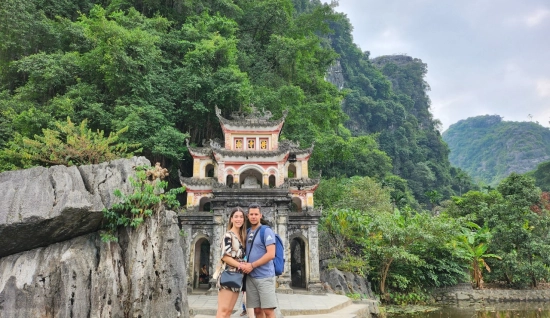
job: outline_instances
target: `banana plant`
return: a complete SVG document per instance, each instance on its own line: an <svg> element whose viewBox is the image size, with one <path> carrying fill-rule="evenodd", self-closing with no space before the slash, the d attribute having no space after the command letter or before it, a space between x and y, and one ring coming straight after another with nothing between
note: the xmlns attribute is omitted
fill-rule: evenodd
<svg viewBox="0 0 550 318"><path fill-rule="evenodd" d="M453 243L458 250L459 255L469 262L470 276L476 288L483 289L483 268L489 272L492 271L485 260L491 258L501 259L501 257L495 254L487 253L488 245L486 244L490 241L491 235L489 228L485 225L482 227L469 221L463 229L462 234L458 236L457 240Z"/></svg>

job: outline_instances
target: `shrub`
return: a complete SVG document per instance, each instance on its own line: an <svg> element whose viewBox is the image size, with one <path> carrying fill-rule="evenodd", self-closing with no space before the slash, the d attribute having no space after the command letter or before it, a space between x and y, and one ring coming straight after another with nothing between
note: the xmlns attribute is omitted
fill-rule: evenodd
<svg viewBox="0 0 550 318"><path fill-rule="evenodd" d="M0 152L0 158L10 158L13 163L12 168L26 168L35 165L64 165L69 166L74 165L95 164L119 158L125 158L133 156L135 152L140 152L139 144L128 144L119 140L120 136L127 131L128 126L116 132L112 132L105 138L104 131L98 130L94 132L88 128L86 118L77 126L68 117L66 122L54 122L56 130L42 129L43 136L35 135L33 140L16 133L14 139L8 143L6 148Z"/></svg>
<svg viewBox="0 0 550 318"><path fill-rule="evenodd" d="M152 181L147 178L147 171L152 169L152 167L144 166L136 166L136 178L129 177L130 182L134 190L131 194L125 195L118 189L114 190L114 195L121 200L109 209L105 208L103 211L104 219L104 231L101 235L102 240L106 242L118 240L114 234L119 227L124 226L131 226L136 229L147 218L160 211L165 206L171 208L180 206L175 196L185 191L184 187L175 188L165 192L164 191L168 185L168 182L158 179Z"/></svg>

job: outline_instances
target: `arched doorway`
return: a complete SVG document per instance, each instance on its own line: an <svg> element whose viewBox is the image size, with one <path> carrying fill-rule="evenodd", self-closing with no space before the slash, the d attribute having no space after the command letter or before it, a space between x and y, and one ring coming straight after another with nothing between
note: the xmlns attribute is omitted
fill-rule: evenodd
<svg viewBox="0 0 550 318"><path fill-rule="evenodd" d="M211 199L207 197L202 197L199 204L199 211L203 211L210 212L211 210Z"/></svg>
<svg viewBox="0 0 550 318"><path fill-rule="evenodd" d="M228 187L232 187L234 180L233 175L227 175L226 180L226 184Z"/></svg>
<svg viewBox="0 0 550 318"><path fill-rule="evenodd" d="M291 240L290 246L291 250L291 286L297 288L307 288L307 278L308 274L306 271L306 263L307 259L305 242L302 238L296 237Z"/></svg>
<svg viewBox="0 0 550 318"><path fill-rule="evenodd" d="M208 164L207 166L206 164L205 171L205 177L214 177L214 165L210 164Z"/></svg>
<svg viewBox="0 0 550 318"><path fill-rule="evenodd" d="M257 170L253 169L249 169L244 171L240 174L240 182L241 188L261 188L262 182L262 173Z"/></svg>
<svg viewBox="0 0 550 318"><path fill-rule="evenodd" d="M293 197L292 200L292 212L302 212L302 203L301 199L297 197Z"/></svg>
<svg viewBox="0 0 550 318"><path fill-rule="evenodd" d="M193 288L209 288L209 281L211 276L210 255L210 242L205 238L200 238L195 244L194 252L195 250L193 269ZM202 273L201 268L205 267L206 266L207 274Z"/></svg>
<svg viewBox="0 0 550 318"><path fill-rule="evenodd" d="M289 164L288 169L288 174L287 176L290 180L291 178L295 178L297 177L296 170L296 166L293 164Z"/></svg>
<svg viewBox="0 0 550 318"><path fill-rule="evenodd" d="M275 175L270 175L268 181L269 179L269 186L270 188L274 188L276 185L276 179Z"/></svg>

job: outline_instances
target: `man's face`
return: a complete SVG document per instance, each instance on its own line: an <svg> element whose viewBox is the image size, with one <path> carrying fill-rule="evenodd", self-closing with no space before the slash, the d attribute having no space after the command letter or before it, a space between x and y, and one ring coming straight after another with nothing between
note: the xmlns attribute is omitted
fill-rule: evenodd
<svg viewBox="0 0 550 318"><path fill-rule="evenodd" d="M260 218L261 220L262 215L259 208L251 208L249 209L248 218L252 226L254 226L260 223Z"/></svg>

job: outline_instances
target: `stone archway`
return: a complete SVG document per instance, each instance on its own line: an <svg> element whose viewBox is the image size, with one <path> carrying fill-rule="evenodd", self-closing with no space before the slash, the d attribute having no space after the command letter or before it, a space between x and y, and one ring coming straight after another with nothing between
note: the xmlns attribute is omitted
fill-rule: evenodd
<svg viewBox="0 0 550 318"><path fill-rule="evenodd" d="M302 212L302 200L298 197L293 197L292 200L292 211L295 212Z"/></svg>
<svg viewBox="0 0 550 318"><path fill-rule="evenodd" d="M241 188L261 188L263 183L262 181L263 177L261 172L255 169L251 168L240 173L240 184Z"/></svg>
<svg viewBox="0 0 550 318"><path fill-rule="evenodd" d="M292 164L289 164L287 171L287 176L289 179L296 178L297 178L297 170L295 164L291 163Z"/></svg>
<svg viewBox="0 0 550 318"><path fill-rule="evenodd" d="M194 250L193 267L193 288L203 288L207 289L209 286L209 281L212 273L211 272L212 268L210 262L210 243L207 238L204 237L197 240L194 246ZM205 264L208 271L208 278L204 279L201 279L201 269Z"/></svg>
<svg viewBox="0 0 550 318"><path fill-rule="evenodd" d="M308 277L307 264L306 265L308 258L306 244L304 240L300 237L294 237L291 241L290 245L291 253L291 286L297 288L307 288Z"/></svg>
<svg viewBox="0 0 550 318"><path fill-rule="evenodd" d="M199 207L199 211L203 211L210 212L211 208L211 198L207 197L204 197L200 199Z"/></svg>
<svg viewBox="0 0 550 318"><path fill-rule="evenodd" d="M228 174L226 178L226 184L228 187L232 187L234 182L234 178L233 175Z"/></svg>

